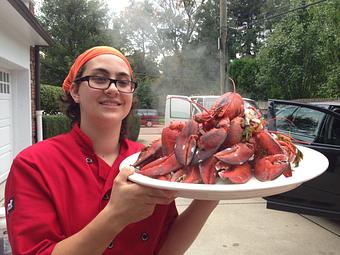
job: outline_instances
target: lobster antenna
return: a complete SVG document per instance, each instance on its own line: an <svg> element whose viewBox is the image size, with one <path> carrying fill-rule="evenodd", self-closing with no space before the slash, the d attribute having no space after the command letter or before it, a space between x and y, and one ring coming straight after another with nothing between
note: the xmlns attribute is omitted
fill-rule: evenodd
<svg viewBox="0 0 340 255"><path fill-rule="evenodd" d="M234 81L230 76L229 78L231 81L233 85L233 91L235 94L236 90L236 86Z"/></svg>

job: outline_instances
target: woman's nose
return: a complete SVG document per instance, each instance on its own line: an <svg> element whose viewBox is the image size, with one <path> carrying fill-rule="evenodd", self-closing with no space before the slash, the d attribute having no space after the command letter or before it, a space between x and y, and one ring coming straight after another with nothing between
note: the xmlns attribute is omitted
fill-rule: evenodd
<svg viewBox="0 0 340 255"><path fill-rule="evenodd" d="M106 95L107 94L111 94L109 95L114 94L118 94L119 92L114 82L112 82L108 88L104 91Z"/></svg>

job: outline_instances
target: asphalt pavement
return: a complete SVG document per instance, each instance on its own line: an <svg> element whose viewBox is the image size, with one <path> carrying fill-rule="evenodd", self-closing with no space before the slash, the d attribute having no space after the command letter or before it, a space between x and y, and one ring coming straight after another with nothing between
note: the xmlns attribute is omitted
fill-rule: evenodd
<svg viewBox="0 0 340 255"><path fill-rule="evenodd" d="M340 221L334 221L329 219L292 213L266 209L266 201L262 198L251 198L253 199L233 200L226 200L220 201L218 206L211 215L196 240L186 253L186 255L209 255L211 254L218 255L222 254L233 255L340 255ZM160 137L162 126L155 126L157 127L142 128L139 137L139 141L147 145L152 141ZM179 211L182 212L190 204L191 200L184 198L177 198L176 203Z"/></svg>

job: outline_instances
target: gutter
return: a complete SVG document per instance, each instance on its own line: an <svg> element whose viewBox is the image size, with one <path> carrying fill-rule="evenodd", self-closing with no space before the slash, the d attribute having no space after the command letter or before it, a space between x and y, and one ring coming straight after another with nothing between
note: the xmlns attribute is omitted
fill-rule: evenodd
<svg viewBox="0 0 340 255"><path fill-rule="evenodd" d="M7 0L13 7L27 22L40 36L44 39L48 46L52 46L54 43L53 39L51 37L44 29L40 24L36 18L30 11L24 3L20 0Z"/></svg>
<svg viewBox="0 0 340 255"><path fill-rule="evenodd" d="M35 97L36 117L36 122L37 131L36 136L37 142L42 141L43 139L43 131L42 118L43 110L41 110L40 90L40 48L37 44L34 48L34 58L35 68L34 72L35 80Z"/></svg>

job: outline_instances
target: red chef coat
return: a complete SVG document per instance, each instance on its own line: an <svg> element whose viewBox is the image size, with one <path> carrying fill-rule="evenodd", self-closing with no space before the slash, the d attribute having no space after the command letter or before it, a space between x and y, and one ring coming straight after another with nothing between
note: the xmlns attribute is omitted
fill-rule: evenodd
<svg viewBox="0 0 340 255"><path fill-rule="evenodd" d="M109 199L114 178L118 173L118 166L124 158L138 151L142 148L141 144L125 139L120 143L120 152L112 167L109 166L94 153L92 142L75 124L71 132L37 143L21 152L14 160L8 177L5 190L6 218L9 237L14 254L50 254L57 242L70 236L82 229L104 208ZM103 254L133 255L138 254L154 254L160 247L169 227L178 214L174 201L171 205L161 205L157 206L152 216L139 222L127 226L112 242Z"/></svg>

